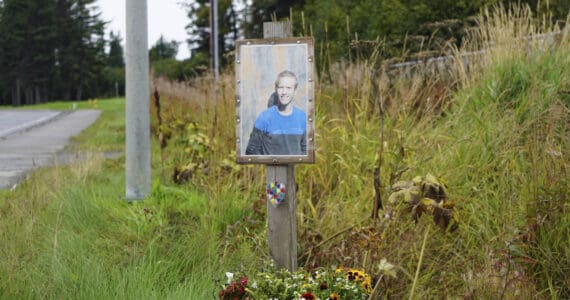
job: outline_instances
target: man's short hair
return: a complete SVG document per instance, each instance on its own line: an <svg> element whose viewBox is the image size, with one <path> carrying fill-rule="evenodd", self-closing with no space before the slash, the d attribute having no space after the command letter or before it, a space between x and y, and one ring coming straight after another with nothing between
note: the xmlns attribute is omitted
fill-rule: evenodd
<svg viewBox="0 0 570 300"><path fill-rule="evenodd" d="M276 89L279 83L279 79L284 77L288 77L296 79L295 80L295 89L296 89L298 85L298 81L296 76L293 72L288 70L284 70L278 74L275 83L275 87Z"/></svg>

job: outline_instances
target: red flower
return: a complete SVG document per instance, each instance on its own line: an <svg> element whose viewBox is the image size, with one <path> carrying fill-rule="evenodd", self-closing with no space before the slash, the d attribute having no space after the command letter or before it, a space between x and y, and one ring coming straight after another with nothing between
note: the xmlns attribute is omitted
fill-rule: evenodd
<svg viewBox="0 0 570 300"><path fill-rule="evenodd" d="M300 298L311 300L315 300L315 296L309 291L308 291L300 296L302 297Z"/></svg>
<svg viewBox="0 0 570 300"><path fill-rule="evenodd" d="M248 281L248 278L245 276L241 278L240 277L239 282L234 281L229 284L230 285L226 285L225 289L220 290L218 295L220 300L238 300L242 298L242 297L246 295L246 289Z"/></svg>

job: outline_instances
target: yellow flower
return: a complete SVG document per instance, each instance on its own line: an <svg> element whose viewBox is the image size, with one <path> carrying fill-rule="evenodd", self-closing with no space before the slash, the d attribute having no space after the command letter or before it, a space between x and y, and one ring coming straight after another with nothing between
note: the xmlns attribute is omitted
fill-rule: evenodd
<svg viewBox="0 0 570 300"><path fill-rule="evenodd" d="M361 285L361 286L368 294L372 292L372 288L371 281L370 277L366 277L363 281Z"/></svg>
<svg viewBox="0 0 570 300"><path fill-rule="evenodd" d="M328 299L331 300L340 300L340 296L338 294L334 293L332 293L329 297Z"/></svg>
<svg viewBox="0 0 570 300"><path fill-rule="evenodd" d="M349 269L347 272L347 278L356 282L359 282L364 280L369 277L363 270L355 269Z"/></svg>

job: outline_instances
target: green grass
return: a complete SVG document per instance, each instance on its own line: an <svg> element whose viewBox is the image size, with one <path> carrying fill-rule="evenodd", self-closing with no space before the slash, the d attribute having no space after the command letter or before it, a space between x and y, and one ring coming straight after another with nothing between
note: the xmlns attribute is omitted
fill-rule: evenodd
<svg viewBox="0 0 570 300"><path fill-rule="evenodd" d="M104 112L95 125L77 137L71 149L91 153L88 160L75 162L71 165L46 168L35 172L13 192L1 191L0 212L1 252L3 258L0 263L0 298L117 299L211 298L217 292L216 280L226 272L222 265L236 266L257 259L247 246L236 249L241 253L229 259L218 254L224 248L220 237L224 235L227 226L241 219L247 206L242 196L235 191L220 191L214 197L206 191L192 186L170 187L155 182L151 195L143 202L127 203L124 199L124 158L105 159L100 150L121 150L124 138L118 128L124 127L124 101L120 99L99 100L99 108ZM56 103L40 107L58 110L66 104Z"/></svg>

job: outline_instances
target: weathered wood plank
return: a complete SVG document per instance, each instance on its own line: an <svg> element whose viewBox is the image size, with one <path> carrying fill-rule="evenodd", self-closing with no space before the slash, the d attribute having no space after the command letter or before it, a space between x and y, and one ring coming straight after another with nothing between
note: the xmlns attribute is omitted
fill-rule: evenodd
<svg viewBox="0 0 570 300"><path fill-rule="evenodd" d="M267 39L270 38L278 38L291 37L292 35L292 23L290 22L284 21L282 22L264 22L263 25L263 38Z"/></svg>
<svg viewBox="0 0 570 300"><path fill-rule="evenodd" d="M285 185L286 189L286 196L284 201L275 208L271 203L267 202L267 210L268 242L270 254L274 261L277 268L285 268L291 271L296 271L297 267L297 235L296 212L296 194L295 171L295 165L291 164L287 165L266 165L266 181L269 183L276 181Z"/></svg>
<svg viewBox="0 0 570 300"><path fill-rule="evenodd" d="M283 203L275 207L267 200L267 212L268 242L270 255L273 259L277 268L285 268L291 271L296 271L297 267L297 245L296 210L296 196L295 167L294 163L286 165L266 165L266 183L279 182L286 185L286 196ZM291 22L265 22L263 25L264 38L284 38L292 36L292 27Z"/></svg>

